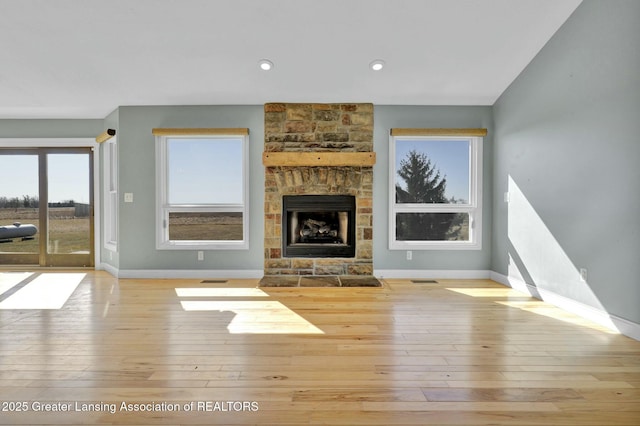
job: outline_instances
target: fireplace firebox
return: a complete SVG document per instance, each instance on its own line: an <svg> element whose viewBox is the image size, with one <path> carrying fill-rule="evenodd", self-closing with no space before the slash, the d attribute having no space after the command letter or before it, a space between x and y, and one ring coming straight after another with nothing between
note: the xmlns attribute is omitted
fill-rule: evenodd
<svg viewBox="0 0 640 426"><path fill-rule="evenodd" d="M355 257L355 222L356 203L354 196L346 195L283 195L282 232L282 249L283 257Z"/></svg>

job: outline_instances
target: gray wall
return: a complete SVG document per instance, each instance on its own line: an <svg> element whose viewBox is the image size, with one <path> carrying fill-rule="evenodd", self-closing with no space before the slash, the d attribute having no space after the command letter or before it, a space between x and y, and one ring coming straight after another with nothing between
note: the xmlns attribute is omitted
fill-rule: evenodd
<svg viewBox="0 0 640 426"><path fill-rule="evenodd" d="M640 321L640 162L640 2L636 1L599 1L585 0L525 70L495 104L493 240L492 269L499 273L524 280L529 284L635 322ZM587 282L580 281L579 268L587 269ZM508 204L503 201L503 193L508 191L511 197Z"/></svg>
<svg viewBox="0 0 640 426"><path fill-rule="evenodd" d="M449 106L374 106L374 149L377 159L374 169L374 270L488 270L491 262L492 182L492 150L493 128L492 109L488 106ZM388 250L389 238L388 234L389 216L389 132L391 128L488 128L488 134L483 143L483 241L482 250L414 250L412 260L407 260L405 250Z"/></svg>
<svg viewBox="0 0 640 426"><path fill-rule="evenodd" d="M231 270L263 270L264 200L264 171L261 158L264 144L264 131L263 106L158 106L154 107L119 107L118 137L120 210L119 219L119 270L167 269L206 270L210 269ZM204 261L197 261L196 252L187 250L155 250L155 231L156 216L155 201L156 188L155 167L155 140L151 129L164 127L200 127L204 128L225 127L241 127L250 129L250 226L250 250L206 251ZM134 193L134 203L123 203L123 193Z"/></svg>

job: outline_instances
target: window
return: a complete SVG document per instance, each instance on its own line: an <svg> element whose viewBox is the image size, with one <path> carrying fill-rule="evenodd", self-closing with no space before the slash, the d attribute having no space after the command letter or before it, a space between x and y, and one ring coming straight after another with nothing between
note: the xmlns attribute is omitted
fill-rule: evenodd
<svg viewBox="0 0 640 426"><path fill-rule="evenodd" d="M118 193L117 158L117 142L115 137L104 143L104 169L104 219L103 223L104 241L104 247L113 251L117 251L117 243Z"/></svg>
<svg viewBox="0 0 640 426"><path fill-rule="evenodd" d="M154 129L157 141L157 249L248 249L248 129Z"/></svg>
<svg viewBox="0 0 640 426"><path fill-rule="evenodd" d="M483 129L392 129L390 140L390 216L389 249L481 249L482 149L482 136L487 132Z"/></svg>

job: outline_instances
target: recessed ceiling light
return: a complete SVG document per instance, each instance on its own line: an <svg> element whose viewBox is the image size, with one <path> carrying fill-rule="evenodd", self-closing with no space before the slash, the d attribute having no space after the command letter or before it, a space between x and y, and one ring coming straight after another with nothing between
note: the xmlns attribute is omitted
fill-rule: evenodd
<svg viewBox="0 0 640 426"><path fill-rule="evenodd" d="M369 64L369 65L372 70L377 71L381 70L384 67L385 63L386 62L380 59L378 59L373 61Z"/></svg>
<svg viewBox="0 0 640 426"><path fill-rule="evenodd" d="M272 62L266 59L263 59L258 62L260 68L265 71L271 70L273 67L274 66Z"/></svg>

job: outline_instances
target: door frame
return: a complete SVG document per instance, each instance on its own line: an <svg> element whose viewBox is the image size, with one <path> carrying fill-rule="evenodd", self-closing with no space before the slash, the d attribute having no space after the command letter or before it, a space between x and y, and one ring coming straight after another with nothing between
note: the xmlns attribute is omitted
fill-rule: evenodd
<svg viewBox="0 0 640 426"><path fill-rule="evenodd" d="M26 152L29 148L90 148L93 152L93 162L91 165L93 173L93 184L91 190L93 194L93 268L97 269L101 269L100 257L101 239L100 225L101 221L101 197L100 184L101 180L100 167L100 152L99 145L94 138L0 138L0 148L4 148L18 151L24 148ZM40 260L32 266L40 266ZM39 252L38 256L42 256Z"/></svg>

